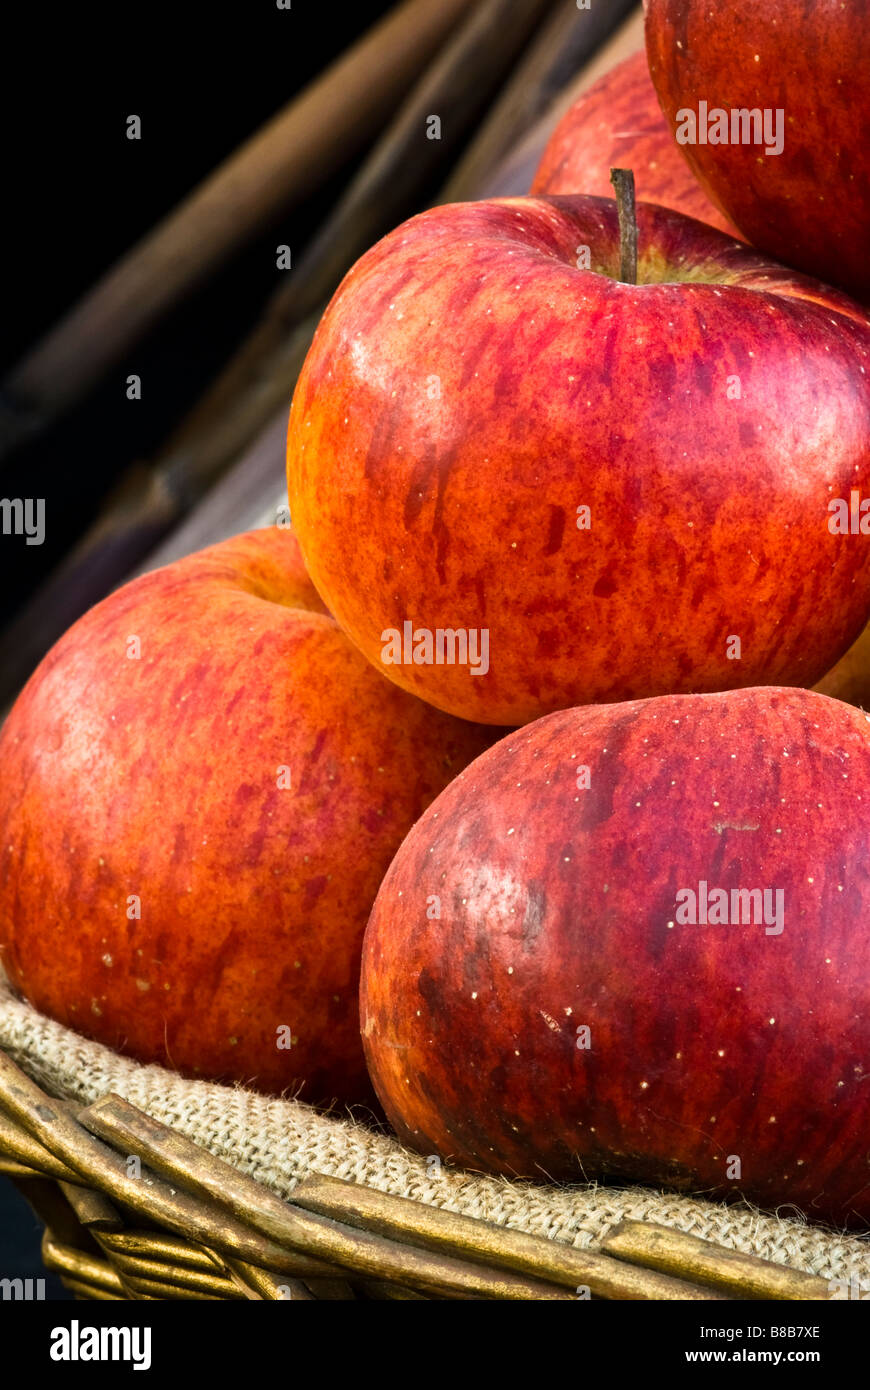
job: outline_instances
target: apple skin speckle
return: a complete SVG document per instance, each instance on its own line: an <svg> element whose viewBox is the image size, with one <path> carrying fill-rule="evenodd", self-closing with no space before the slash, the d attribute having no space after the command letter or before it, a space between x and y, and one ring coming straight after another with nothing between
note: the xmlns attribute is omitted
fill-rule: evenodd
<svg viewBox="0 0 870 1390"><path fill-rule="evenodd" d="M870 66L867 0L765 0L764 4L730 0L644 0L646 49L650 72L669 131L676 131L679 110L698 110L701 99L733 109L781 112L782 145L777 154L769 154L755 141L682 144L680 152L706 192L750 242L766 254L848 291L863 302L870 302L870 145L866 139Z"/></svg>
<svg viewBox="0 0 870 1390"><path fill-rule="evenodd" d="M494 746L474 763L474 794L466 777L449 786L406 837L373 907L364 945L361 1004L369 1069L387 1115L405 1142L477 1170L570 1182L617 1181L743 1196L765 1209L791 1202L815 1220L866 1226L870 1213L867 1159L870 1116L870 837L870 726L863 711L800 689L760 688L725 693L668 697L552 713ZM677 892L701 883L783 891L783 931L769 935L763 923L691 924L676 911ZM442 905L436 932L424 914L427 895L438 892ZM574 802L577 760L590 768L590 787ZM741 1181L727 1179L726 1159L742 1156ZM388 1043L402 1041L400 1060Z"/></svg>
<svg viewBox="0 0 870 1390"><path fill-rule="evenodd" d="M739 233L708 197L692 173L663 116L649 72L643 48L609 70L567 110L552 135L530 186L532 194L567 195L578 191L602 197L613 197L610 170L616 166L634 171L638 201L662 204L738 238Z"/></svg>
<svg viewBox="0 0 870 1390"><path fill-rule="evenodd" d="M85 615L53 648L20 695L0 735L0 958L16 989L45 1014L143 1062L156 1062L202 1078L250 1082L263 1092L302 1091L303 1100L372 1101L359 1034L358 975L363 931L381 878L408 828L457 772L498 735L496 730L458 722L402 692L362 658L330 617L307 576L296 538L273 527L236 537L127 584ZM131 631L141 636L141 659L127 660L125 643ZM275 1046L280 1026L292 1030L292 1047ZM130 894L140 900L141 916L127 917ZM280 767L290 767L290 786L277 786Z"/></svg>
<svg viewBox="0 0 870 1390"><path fill-rule="evenodd" d="M764 258L750 247L667 208L638 203L640 284L619 282L619 228L614 200L588 196L541 196L456 204L429 209L380 241L351 268L322 318L295 390L287 436L288 491L293 518L314 584L352 642L394 682L439 708L474 721L515 726L568 706L768 684L812 686L836 663L870 618L870 550L860 537L830 531L828 501L870 495L870 318L846 296ZM415 631L488 633L488 668L472 673L467 662L385 662L385 635L409 621ZM590 269L577 268L577 246L590 247Z"/></svg>

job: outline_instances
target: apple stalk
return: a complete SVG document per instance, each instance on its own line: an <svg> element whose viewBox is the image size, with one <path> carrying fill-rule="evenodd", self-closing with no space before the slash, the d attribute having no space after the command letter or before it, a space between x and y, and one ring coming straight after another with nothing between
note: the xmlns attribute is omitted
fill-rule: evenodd
<svg viewBox="0 0 870 1390"><path fill-rule="evenodd" d="M613 168L610 175L615 192L618 214L620 237L620 280L624 283L637 285L638 235L636 208L635 183L633 171Z"/></svg>

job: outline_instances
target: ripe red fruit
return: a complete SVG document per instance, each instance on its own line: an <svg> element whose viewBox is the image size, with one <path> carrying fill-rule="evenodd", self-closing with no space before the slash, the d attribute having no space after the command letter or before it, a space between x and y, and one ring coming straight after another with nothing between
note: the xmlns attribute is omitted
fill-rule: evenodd
<svg viewBox="0 0 870 1390"><path fill-rule="evenodd" d="M604 197L614 196L609 173L614 166L633 170L638 199L666 206L737 237L737 231L707 196L689 168L662 113L650 76L643 49L615 66L574 102L557 126L545 150L531 187L531 193L557 195L581 193Z"/></svg>
<svg viewBox="0 0 870 1390"><path fill-rule="evenodd" d="M371 1096L359 1035L358 980L362 932L380 880L403 836L425 806L492 737L492 732L454 721L399 691L361 658L326 612L305 573L295 538L274 528L239 536L130 583L85 615L53 648L19 697L0 736L0 958L15 987L48 1016L135 1058L209 1078L249 1081L265 1092L301 1087L305 1100L363 1101Z"/></svg>
<svg viewBox="0 0 870 1390"><path fill-rule="evenodd" d="M596 197L506 199L437 208L407 222L369 251L347 275L321 321L294 395L288 435L288 482L293 519L314 584L356 646L395 682L452 714L512 726L569 705L765 683L810 685L834 664L870 616L870 555L862 537L830 532L829 500L870 495L870 319L843 295L782 269L714 230L662 208L639 205L640 284L621 283L616 204ZM440 663L428 635L457 631L488 646L487 669L445 645ZM404 643L405 624L422 639Z"/></svg>
<svg viewBox="0 0 870 1390"><path fill-rule="evenodd" d="M360 1013L370 1073L390 1121L408 1145L472 1168L539 1179L625 1181L744 1196L764 1207L793 1202L813 1217L838 1223L870 1219L870 930L870 716L807 691L770 688L564 710L506 737L458 777L411 830L384 879L365 935ZM725 890L730 919L713 924L713 890ZM695 896L699 924L685 921L689 889ZM739 890L761 890L760 906L754 897L733 899Z"/></svg>
<svg viewBox="0 0 870 1390"><path fill-rule="evenodd" d="M769 0L751 5L742 0L646 0L646 42L650 73L672 132L692 135L687 111L700 118L702 101L709 119L715 110L726 111L728 143L700 143L701 128L695 129L696 142L680 146L689 164L712 199L751 242L770 255L865 298L870 292L870 144L870 0ZM777 126L782 133L781 152L768 155L746 118L746 137L741 116L732 134L733 111L769 113L770 149L778 149ZM726 126L705 119L703 131L719 142Z"/></svg>

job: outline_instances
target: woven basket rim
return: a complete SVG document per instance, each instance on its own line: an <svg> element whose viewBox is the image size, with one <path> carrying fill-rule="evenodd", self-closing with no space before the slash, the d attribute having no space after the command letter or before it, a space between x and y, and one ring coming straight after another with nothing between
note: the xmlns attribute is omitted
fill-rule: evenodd
<svg viewBox="0 0 870 1390"><path fill-rule="evenodd" d="M548 1185L494 1178L447 1167L434 1176L424 1157L405 1150L395 1137L363 1125L358 1118L323 1114L302 1101L268 1097L242 1086L185 1079L166 1069L125 1058L40 1014L16 994L0 970L0 1047L43 1087L87 1106L110 1091L119 1094L287 1200L309 1172L348 1179L382 1192L412 1198L456 1213L475 1216L515 1230L541 1234L574 1247L592 1249L623 1220L649 1220L824 1277L839 1278L853 1273L870 1281L870 1232L843 1233L809 1223L792 1209L780 1214L763 1213L747 1204L732 1205L640 1187L609 1188L596 1184Z"/></svg>

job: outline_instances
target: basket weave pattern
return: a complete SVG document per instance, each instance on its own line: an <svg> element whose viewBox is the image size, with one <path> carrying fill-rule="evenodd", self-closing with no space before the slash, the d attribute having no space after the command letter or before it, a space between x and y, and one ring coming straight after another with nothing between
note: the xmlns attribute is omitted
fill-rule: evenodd
<svg viewBox="0 0 870 1390"><path fill-rule="evenodd" d="M129 1298L433 1297L576 1298L584 1286L605 1297L830 1297L829 1280L870 1280L870 1243L859 1234L839 1235L798 1218L638 1188L554 1187L468 1174L405 1150L395 1139L354 1119L326 1116L297 1101L272 1099L246 1089L184 1079L159 1067L139 1065L48 1020L15 996L0 977L0 1161L48 1223L44 1257L81 1296ZM136 1156L146 1177L128 1178L123 1165ZM38 1110L55 1110L47 1096L62 1098L51 1123ZM169 1190L185 1198L176 1211Z"/></svg>

